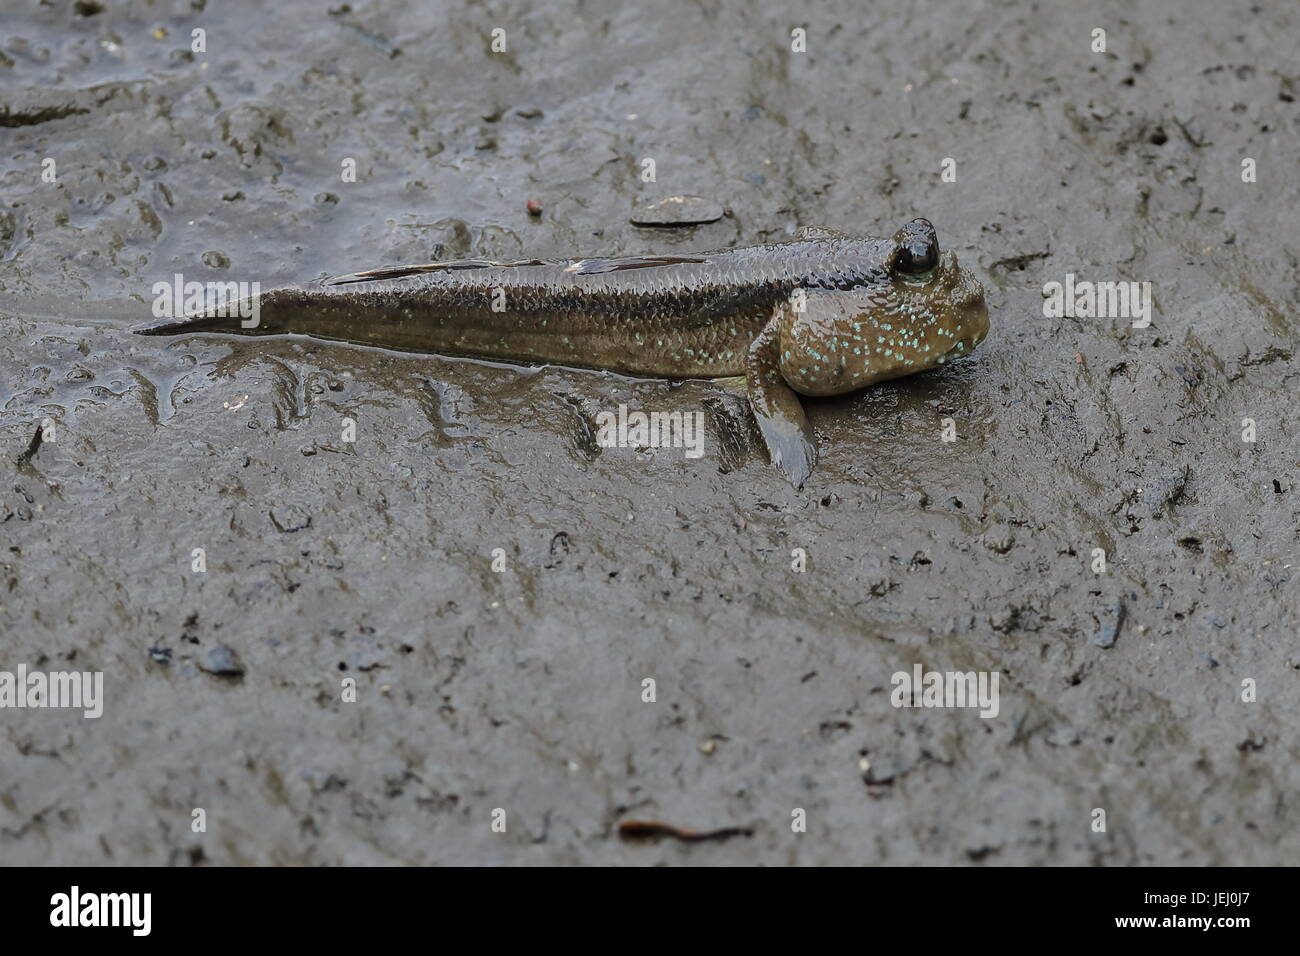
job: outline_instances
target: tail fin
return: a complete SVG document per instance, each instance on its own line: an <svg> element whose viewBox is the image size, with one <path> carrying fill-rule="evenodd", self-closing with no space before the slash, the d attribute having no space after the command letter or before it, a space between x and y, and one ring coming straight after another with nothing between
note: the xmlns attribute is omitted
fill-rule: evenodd
<svg viewBox="0 0 1300 956"><path fill-rule="evenodd" d="M271 330L261 327L261 310L273 300L276 291L237 300L232 303L222 303L212 308L190 313L178 318L165 318L157 322L133 329L134 334L147 335L168 335L203 332L213 332L243 334L264 334Z"/></svg>
<svg viewBox="0 0 1300 956"><path fill-rule="evenodd" d="M232 332L249 331L240 327L238 318L220 317L201 315L196 315L174 320L168 319L132 329L135 334L156 336L203 332Z"/></svg>

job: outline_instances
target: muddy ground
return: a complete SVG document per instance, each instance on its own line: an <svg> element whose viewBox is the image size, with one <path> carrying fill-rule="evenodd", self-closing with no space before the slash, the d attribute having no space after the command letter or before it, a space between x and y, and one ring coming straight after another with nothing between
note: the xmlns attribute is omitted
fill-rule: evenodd
<svg viewBox="0 0 1300 956"><path fill-rule="evenodd" d="M1300 510L1296 335L1300 285L1300 83L1293 7L1245 2L945 5L830 3L797 14L784 4L408 3L12 3L0 49L0 669L103 671L105 714L0 710L0 864L1276 864L1300 862L1300 652L1295 581ZM823 459L801 492L772 469L740 399L708 383L642 382L564 369L525 370L292 339L140 338L159 280L306 282L329 273L436 258L691 251L778 240L807 223L881 235L922 214L986 285L993 331L971 360L811 408ZM617 406L707 413L706 454L597 447L593 418ZM1000 672L1000 713L891 707L892 673L925 669ZM1154 319L1044 317L1043 285L1066 277L1152 282ZM709 226L659 231L629 224L634 203L680 192L716 198L730 213ZM634 818L751 831L713 842L625 841L617 826ZM807 53L790 51L795 26L807 27ZM1093 27L1106 28L1107 53L1091 52Z"/></svg>

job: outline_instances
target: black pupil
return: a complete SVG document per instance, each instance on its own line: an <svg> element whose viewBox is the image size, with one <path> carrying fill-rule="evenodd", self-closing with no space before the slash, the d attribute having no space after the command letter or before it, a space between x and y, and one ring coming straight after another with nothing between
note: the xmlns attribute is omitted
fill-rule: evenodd
<svg viewBox="0 0 1300 956"><path fill-rule="evenodd" d="M919 237L915 237L899 249L898 264L899 271L912 274L922 273L931 270L937 264L938 252L936 243Z"/></svg>

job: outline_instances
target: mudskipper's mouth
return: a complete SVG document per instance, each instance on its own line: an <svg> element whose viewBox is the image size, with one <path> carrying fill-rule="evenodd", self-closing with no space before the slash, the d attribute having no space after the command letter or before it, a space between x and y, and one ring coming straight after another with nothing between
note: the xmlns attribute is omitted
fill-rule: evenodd
<svg viewBox="0 0 1300 956"><path fill-rule="evenodd" d="M964 339L959 341L942 355L938 361L945 362L966 356L971 350L971 346Z"/></svg>
<svg viewBox="0 0 1300 956"><path fill-rule="evenodd" d="M971 354L987 335L988 327L986 315L965 323L961 331L965 333L940 357L939 362L944 363L958 359Z"/></svg>

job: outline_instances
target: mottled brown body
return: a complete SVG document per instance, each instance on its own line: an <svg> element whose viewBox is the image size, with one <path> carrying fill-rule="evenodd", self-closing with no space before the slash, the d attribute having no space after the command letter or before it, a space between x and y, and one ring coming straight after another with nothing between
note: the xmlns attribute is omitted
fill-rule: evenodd
<svg viewBox="0 0 1300 956"><path fill-rule="evenodd" d="M980 284L948 253L941 256L930 223L916 219L890 239L856 238L817 228L804 229L792 242L687 256L656 256L503 263L467 260L377 270L335 277L313 288L276 289L258 297L256 327L243 328L239 319L212 311L140 330L145 334L215 332L251 335L299 334L404 350L530 364L555 364L611 370L637 376L680 378L747 376L751 402L775 462L798 485L811 469L816 451L796 393L811 395L835 394L937 365L974 347L988 328Z"/></svg>

